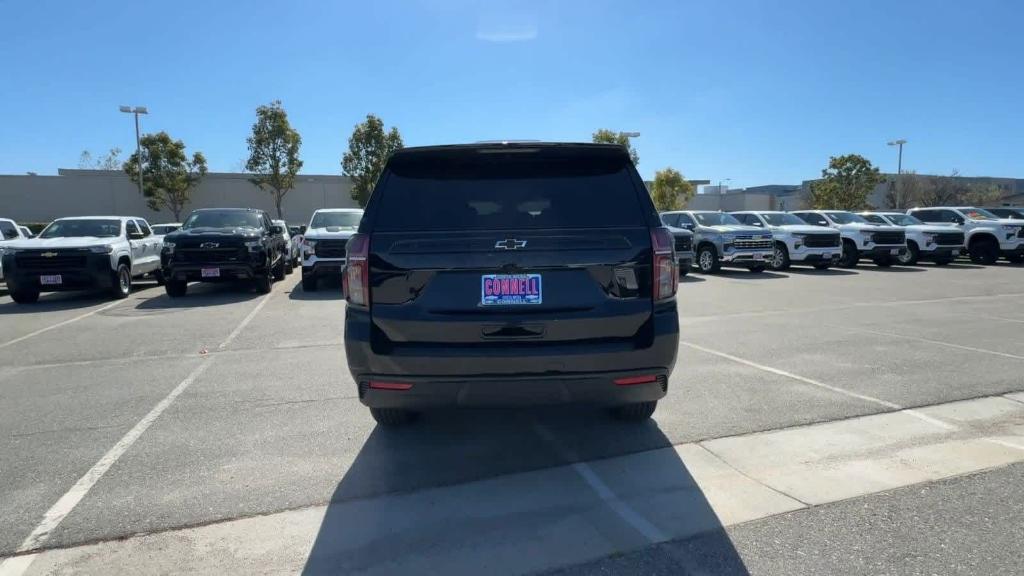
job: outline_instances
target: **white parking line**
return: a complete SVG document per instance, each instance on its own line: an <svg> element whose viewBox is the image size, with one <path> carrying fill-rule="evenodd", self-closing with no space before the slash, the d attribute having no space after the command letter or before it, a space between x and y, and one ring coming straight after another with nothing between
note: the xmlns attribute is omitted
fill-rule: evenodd
<svg viewBox="0 0 1024 576"><path fill-rule="evenodd" d="M795 380L850 397L902 412L944 429L949 430L956 430L957 426L932 417L913 409L907 409L895 403L834 386L779 369L761 364L726 353L684 341L680 341L680 345L723 358L760 370Z"/></svg>
<svg viewBox="0 0 1024 576"><path fill-rule="evenodd" d="M884 336L894 338L922 342L952 348L1019 360L1024 360L1024 356L957 344L931 339L905 335L889 332L850 327L843 325L825 325L833 328L850 331Z"/></svg>
<svg viewBox="0 0 1024 576"><path fill-rule="evenodd" d="M214 357L207 357L194 369L165 397L130 430L45 513L42 521L29 535L18 548L16 553L30 552L42 546L48 539L51 534L112 466L118 461L156 420L214 361ZM21 576L30 566L35 554L9 557L0 564L0 576ZM222 348L232 341L264 306L273 293L268 293L260 302L241 322L217 348Z"/></svg>
<svg viewBox="0 0 1024 576"><path fill-rule="evenodd" d="M665 542L670 538L660 529L619 498L614 492L597 474L590 465L585 462L575 462L570 466L598 496L605 503L621 518L651 543ZM570 450L545 427L538 423L534 423L534 428L540 436L565 458L571 460L578 460L575 454Z"/></svg>
<svg viewBox="0 0 1024 576"><path fill-rule="evenodd" d="M25 340L83 319L114 307L126 301L127 300L116 300L91 311L72 318L38 330L6 342L0 343L0 349L4 348Z"/></svg>

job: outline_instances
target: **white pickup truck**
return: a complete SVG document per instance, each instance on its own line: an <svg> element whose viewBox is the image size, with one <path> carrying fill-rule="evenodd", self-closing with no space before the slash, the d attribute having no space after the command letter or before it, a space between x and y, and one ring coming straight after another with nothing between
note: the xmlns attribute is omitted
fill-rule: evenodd
<svg viewBox="0 0 1024 576"><path fill-rule="evenodd" d="M153 235L147 222L143 218L112 216L63 218L53 221L36 238L11 241L3 246L2 261L9 292L14 301L21 304L33 303L37 301L41 292L96 289L106 289L114 298L125 298L131 293L132 280L152 273L159 277L161 241L160 237Z"/></svg>
<svg viewBox="0 0 1024 576"><path fill-rule="evenodd" d="M305 291L314 291L318 288L319 280L325 277L337 277L339 287L341 274L346 261L346 243L356 233L363 214L362 209L320 209L314 213L304 235L302 254L302 286Z"/></svg>
<svg viewBox="0 0 1024 576"><path fill-rule="evenodd" d="M796 216L785 212L775 211L743 211L730 213L743 224L771 230L775 244L771 266L773 270L786 270L794 263L811 265L820 270L827 269L839 260L841 253L841 236L837 230L826 230L818 226L809 225Z"/></svg>
<svg viewBox="0 0 1024 576"><path fill-rule="evenodd" d="M14 241L26 239L30 237L25 232L25 228L18 225L15 221L5 218L0 218L0 283L4 283L4 275L2 263L2 257L4 246L9 244Z"/></svg>
<svg viewBox="0 0 1024 576"><path fill-rule="evenodd" d="M965 235L965 245L972 262L987 265L994 264L1000 256L1013 263L1024 263L1024 224L1019 220L1003 219L981 208L962 207L934 207L909 209L907 213L926 223L954 227Z"/></svg>
<svg viewBox="0 0 1024 576"><path fill-rule="evenodd" d="M898 227L873 224L856 214L850 212L837 210L802 210L790 212L809 224L833 228L839 230L842 238L842 252L839 262L840 267L851 268L856 266L861 258L871 258L874 263L881 267L891 266L906 249L906 235L904 230Z"/></svg>
<svg viewBox="0 0 1024 576"><path fill-rule="evenodd" d="M900 226L906 231L907 250L897 257L901 265L913 266L920 260L927 260L941 266L951 262L964 251L965 235L960 231L947 226L928 225L911 215L898 212L861 212L861 216L872 223L888 226Z"/></svg>

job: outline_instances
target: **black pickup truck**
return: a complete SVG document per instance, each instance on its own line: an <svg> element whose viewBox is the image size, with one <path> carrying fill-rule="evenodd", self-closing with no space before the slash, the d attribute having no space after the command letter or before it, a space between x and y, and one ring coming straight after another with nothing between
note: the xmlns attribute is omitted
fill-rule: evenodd
<svg viewBox="0 0 1024 576"><path fill-rule="evenodd" d="M172 297L185 296L188 281L212 282L244 280L252 280L260 293L270 292L274 280L284 280L287 255L286 231L271 222L270 218L262 210L235 208L197 209L188 216L181 229L165 236L161 253L161 263L167 294Z"/></svg>

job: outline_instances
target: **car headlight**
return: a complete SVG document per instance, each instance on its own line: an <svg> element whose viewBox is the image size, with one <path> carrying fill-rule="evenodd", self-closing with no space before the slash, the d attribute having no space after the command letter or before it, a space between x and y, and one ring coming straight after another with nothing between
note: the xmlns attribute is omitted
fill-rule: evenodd
<svg viewBox="0 0 1024 576"><path fill-rule="evenodd" d="M316 239L303 239L303 244L308 247L311 248L315 248L317 241Z"/></svg>
<svg viewBox="0 0 1024 576"><path fill-rule="evenodd" d="M262 247L262 242L258 240L253 241L248 241L243 244L248 248L250 252L254 252L260 250Z"/></svg>
<svg viewBox="0 0 1024 576"><path fill-rule="evenodd" d="M113 245L105 245L103 246L93 246L89 248L90 252L97 254L109 254L113 252Z"/></svg>
<svg viewBox="0 0 1024 576"><path fill-rule="evenodd" d="M1010 225L1002 225L1002 230L1008 232L1013 231L1011 232L1016 232L1021 227Z"/></svg>

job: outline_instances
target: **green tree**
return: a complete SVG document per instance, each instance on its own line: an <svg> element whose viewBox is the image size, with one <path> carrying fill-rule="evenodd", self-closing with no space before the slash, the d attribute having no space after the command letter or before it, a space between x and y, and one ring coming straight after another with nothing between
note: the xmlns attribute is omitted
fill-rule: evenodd
<svg viewBox="0 0 1024 576"><path fill-rule="evenodd" d="M656 209L660 211L677 210L683 207L692 199L694 192L694 186L684 178L682 174L670 167L656 172L651 189L651 193Z"/></svg>
<svg viewBox="0 0 1024 576"><path fill-rule="evenodd" d="M155 211L168 210L173 214L176 221L180 221L183 209L190 201L191 192L207 172L207 166L205 158L201 152L195 152L190 159L186 154L185 145L181 140L174 140L165 132L144 135L141 139L141 162L138 152L133 153L123 165L123 170L133 181L137 181L141 165L144 184L143 194L149 208Z"/></svg>
<svg viewBox="0 0 1024 576"><path fill-rule="evenodd" d="M349 148L342 158L342 174L353 179L352 198L364 208L390 154L404 146L398 129L393 127L385 133L383 121L373 114L368 114L365 122L356 125L348 142Z"/></svg>
<svg viewBox="0 0 1024 576"><path fill-rule="evenodd" d="M112 170L119 170L122 164L119 158L122 149L114 147L110 149L108 153L95 160L88 149L81 152L78 165L79 169Z"/></svg>
<svg viewBox="0 0 1024 576"><path fill-rule="evenodd" d="M872 165L870 161L860 155L851 154L831 158L827 169L822 170L822 179L811 183L808 200L811 207L815 209L861 210L871 207L866 200L877 184L885 181L878 169Z"/></svg>
<svg viewBox="0 0 1024 576"><path fill-rule="evenodd" d="M252 127L251 135L247 139L249 155L245 168L254 175L249 181L262 190L267 191L273 196L278 218L283 218L282 201L286 194L293 188L295 179L303 164L299 156L301 144L301 136L290 124L286 112L279 101L274 101L268 105L259 106L256 111L257 118Z"/></svg>
<svg viewBox="0 0 1024 576"><path fill-rule="evenodd" d="M634 166L639 164L639 156L632 144L629 136L622 132L616 132L606 129L600 129L592 134L592 142L597 143L618 144L624 146L627 150Z"/></svg>

